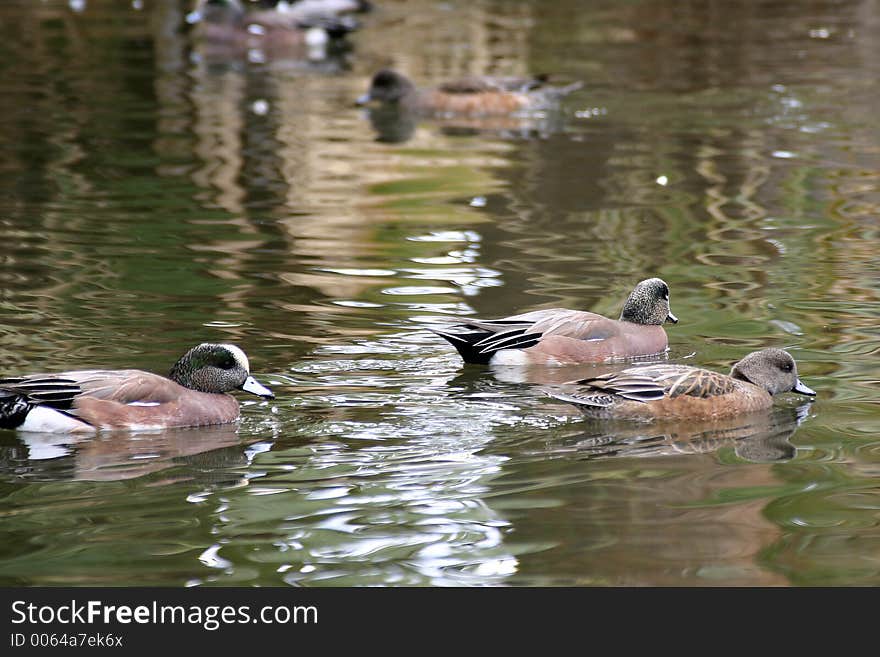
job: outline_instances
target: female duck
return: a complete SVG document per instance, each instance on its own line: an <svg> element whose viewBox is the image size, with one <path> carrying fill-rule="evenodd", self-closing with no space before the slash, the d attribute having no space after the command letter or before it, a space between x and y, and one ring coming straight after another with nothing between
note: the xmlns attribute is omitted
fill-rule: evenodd
<svg viewBox="0 0 880 657"><path fill-rule="evenodd" d="M587 416L596 418L638 420L703 420L729 417L766 409L772 407L774 395L790 391L809 396L817 395L798 378L796 363L789 353L782 349L770 348L748 354L733 366L729 376L705 369L675 364L661 364L630 368L614 373L583 379L550 393L554 398L574 404Z"/></svg>

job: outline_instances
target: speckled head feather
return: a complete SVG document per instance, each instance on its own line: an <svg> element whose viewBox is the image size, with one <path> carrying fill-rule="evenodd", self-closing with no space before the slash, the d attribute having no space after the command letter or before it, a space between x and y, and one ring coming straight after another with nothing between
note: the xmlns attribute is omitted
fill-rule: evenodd
<svg viewBox="0 0 880 657"><path fill-rule="evenodd" d="M213 393L228 392L242 387L249 376L249 362L243 351L235 345L204 343L192 348L177 361L170 371L169 378L182 386L202 392Z"/></svg>
<svg viewBox="0 0 880 657"><path fill-rule="evenodd" d="M677 324L678 320L671 312L669 301L669 287L661 278L649 278L638 283L625 302L619 320L646 325L661 325L667 321Z"/></svg>
<svg viewBox="0 0 880 657"><path fill-rule="evenodd" d="M732 367L730 376L734 378L747 381L765 390L772 395L792 391L813 396L817 394L799 380L795 361L791 355L783 349L770 348L750 353Z"/></svg>

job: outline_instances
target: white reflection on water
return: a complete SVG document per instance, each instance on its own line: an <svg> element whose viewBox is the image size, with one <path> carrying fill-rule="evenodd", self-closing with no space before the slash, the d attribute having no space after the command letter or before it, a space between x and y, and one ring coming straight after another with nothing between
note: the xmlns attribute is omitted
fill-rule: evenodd
<svg viewBox="0 0 880 657"><path fill-rule="evenodd" d="M263 473L246 488L217 490L213 498L224 510L211 514L211 534L223 543L223 551L238 553L237 568L247 562L268 567L287 584L356 584L450 585L499 583L517 571L518 555L536 546L507 542L512 523L486 499L509 456L485 452L499 426L509 426L519 400L486 389L460 390L455 360L400 358L410 347L402 340L385 337L395 343L396 358L373 358L380 346L366 341L356 346L363 358L347 360L315 360L295 366L287 379L303 396L295 408L324 418L308 428L309 440L298 446L288 439L255 456L250 469ZM205 582L223 583L227 576L235 580L242 571L207 576ZM281 415L281 422L295 422L295 417ZM271 537L270 542L256 540L259 535Z"/></svg>

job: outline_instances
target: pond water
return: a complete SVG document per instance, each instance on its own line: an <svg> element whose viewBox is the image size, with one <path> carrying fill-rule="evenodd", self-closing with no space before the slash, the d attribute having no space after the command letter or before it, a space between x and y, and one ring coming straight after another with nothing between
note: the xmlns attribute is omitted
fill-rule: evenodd
<svg viewBox="0 0 880 657"><path fill-rule="evenodd" d="M232 341L246 349L255 375L278 395L272 402L244 397L239 426L74 439L0 431L0 584L25 586L400 585L778 586L880 584L880 256L879 6L870 0L725 2L640 0L592 2L377 0L358 30L319 54L279 46L212 50L186 29L186 0L14 0L0 3L0 354L4 375L92 367L136 367L163 373L189 347L201 341ZM784 394L772 412L725 428L590 423L545 389L583 372L464 367L452 347L424 327L452 313L491 317L558 305L615 315L633 283L650 275L666 279L679 325L669 326L670 359L725 371L748 351L771 345L790 349L815 402ZM353 104L376 70L391 65L424 85L467 74L548 73L585 82L556 112L495 122L428 120L394 124Z"/></svg>

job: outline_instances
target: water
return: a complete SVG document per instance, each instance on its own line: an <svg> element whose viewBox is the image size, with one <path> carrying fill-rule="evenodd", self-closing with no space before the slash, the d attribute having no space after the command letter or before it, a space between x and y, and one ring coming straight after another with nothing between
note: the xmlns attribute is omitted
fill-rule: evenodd
<svg viewBox="0 0 880 657"><path fill-rule="evenodd" d="M130 5L109 0L21 2L0 5L0 355L4 373L96 367L138 367L163 373L187 347L205 340L233 341L247 350L255 374L278 394L273 402L245 399L240 426L87 438L0 433L0 583L7 585L749 585L879 585L880 419L877 404L880 161L876 79L880 73L876 3L443 2L384 0L347 42L318 60L284 48L218 51L193 42L183 26L190 4L169 0ZM423 327L445 314L495 315L563 305L616 315L633 282L654 274L667 280L679 324L670 328L670 359L724 370L748 351L769 345L790 348L816 401L782 397L772 413L722 427L592 424L544 393L545 386L578 377L583 368L538 373L462 366L452 348ZM391 64L425 84L469 73L547 72L586 83L555 114L500 121L390 123L353 106L375 69Z"/></svg>

